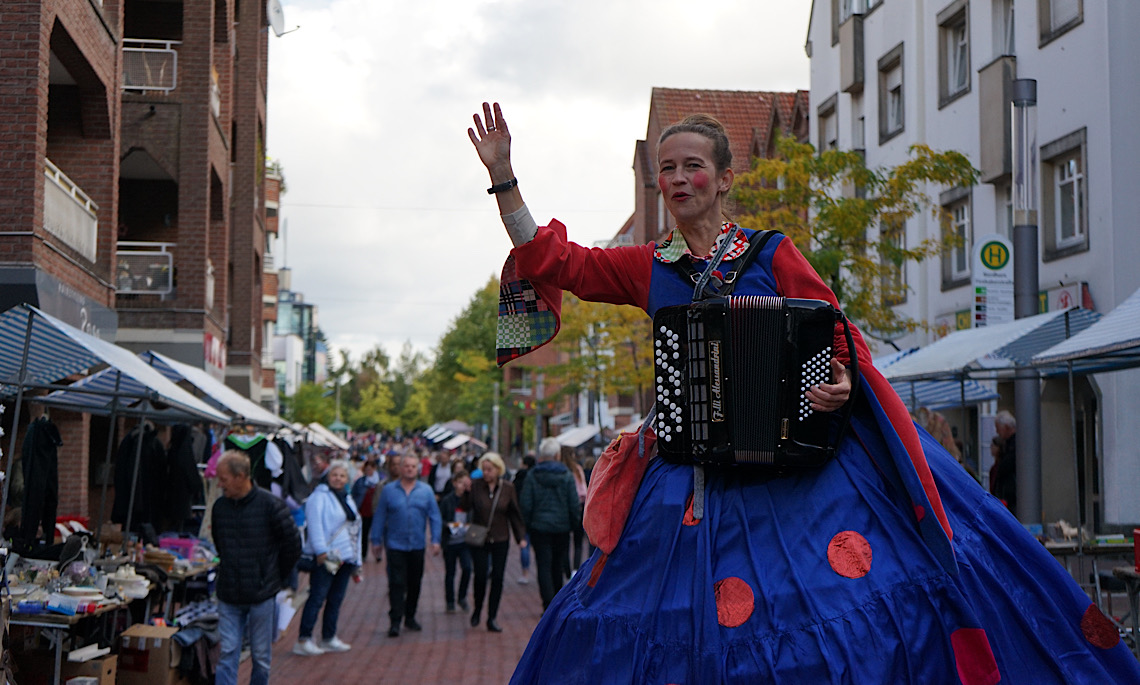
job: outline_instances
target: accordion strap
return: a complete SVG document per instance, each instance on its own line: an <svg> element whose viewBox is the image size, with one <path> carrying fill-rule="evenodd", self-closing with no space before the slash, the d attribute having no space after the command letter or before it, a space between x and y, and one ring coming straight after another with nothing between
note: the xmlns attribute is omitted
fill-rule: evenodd
<svg viewBox="0 0 1140 685"><path fill-rule="evenodd" d="M773 230L756 231L749 241L749 246L741 256L735 261L733 269L720 281L715 283L715 287L722 287L719 292L709 288L708 284L714 279L713 273L721 261L715 255L703 274L694 267L691 260L680 259L673 263L684 274L699 288L694 291L694 301L698 301L707 297L726 296L731 294L740 275L744 272L770 239L781 232ZM726 247L730 241L726 240L721 248Z"/></svg>

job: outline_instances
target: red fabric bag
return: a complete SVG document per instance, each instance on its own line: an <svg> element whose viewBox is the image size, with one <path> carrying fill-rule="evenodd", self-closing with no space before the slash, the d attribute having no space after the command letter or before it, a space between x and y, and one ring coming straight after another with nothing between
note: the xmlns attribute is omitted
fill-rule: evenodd
<svg viewBox="0 0 1140 685"><path fill-rule="evenodd" d="M639 433L623 433L606 448L592 470L583 513L583 527L591 543L608 555L612 552L620 538L642 478L656 449L654 432L647 430L644 434L644 453L639 455Z"/></svg>

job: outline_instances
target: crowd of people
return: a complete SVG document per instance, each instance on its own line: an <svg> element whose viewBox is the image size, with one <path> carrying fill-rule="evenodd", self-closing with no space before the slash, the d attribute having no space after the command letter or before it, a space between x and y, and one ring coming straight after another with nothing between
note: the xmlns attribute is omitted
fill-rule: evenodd
<svg viewBox="0 0 1140 685"><path fill-rule="evenodd" d="M271 644L277 634L273 602L278 592L298 589L298 573L308 574L308 592L293 653L304 657L351 650L351 645L338 637L338 616L355 580L359 581L369 558L384 564L389 596L389 638L423 630L417 618L426 557L442 555L445 568L444 594L448 613L471 612L471 627L483 624L489 632L502 632L497 619L511 537L523 552L529 552L530 535L536 536L539 598L544 608L581 562L583 547L574 550L575 530L580 539L585 483L590 472L553 438L543 441L538 458L526 456L512 472L496 452L440 450L417 434L399 439L368 433L351 435L348 454L313 453L301 457L311 489L302 497L280 487L284 465L268 459L263 451L246 452L237 444L218 454L209 473L216 476L217 498L211 509L211 526L221 561L218 578L222 649L217 671L218 683L232 683L246 630L253 662L252 683L267 682ZM529 582L527 562L519 583ZM482 538L472 538L471 530L484 529ZM248 538L263 541L261 546L247 545Z"/></svg>

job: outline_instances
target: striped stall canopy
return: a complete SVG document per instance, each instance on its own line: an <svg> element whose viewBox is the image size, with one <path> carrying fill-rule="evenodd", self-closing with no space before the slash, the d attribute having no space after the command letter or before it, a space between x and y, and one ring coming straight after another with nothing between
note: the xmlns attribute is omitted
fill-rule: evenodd
<svg viewBox="0 0 1140 685"><path fill-rule="evenodd" d="M85 333L29 305L22 305L5 312L0 322L4 342L0 350L0 363L7 379L6 391L13 395L22 386L48 385L75 373L97 367L105 368L49 395L36 398L38 403L89 413L108 414L113 410L122 415L144 416L169 421L198 420L227 423L229 418L180 388L144 363L128 350ZM25 342L29 350L27 367L22 383L19 376ZM8 321L14 321L13 329L23 332L19 337L10 337ZM32 323L30 337L25 340L29 319Z"/></svg>
<svg viewBox="0 0 1140 685"><path fill-rule="evenodd" d="M1137 290L1095 324L1033 357L1033 364L1040 366L1074 363L1079 372L1092 372L1128 368L1140 365L1140 290Z"/></svg>
<svg viewBox="0 0 1140 685"><path fill-rule="evenodd" d="M199 397L212 406L231 415L235 423L250 423L274 430L287 426L286 421L231 388L212 376L205 370L175 360L153 351L148 351L138 355L141 359L172 382L179 383L185 382L194 388Z"/></svg>
<svg viewBox="0 0 1140 685"><path fill-rule="evenodd" d="M78 331L31 306L19 305L0 314L0 395L15 396L18 385L42 385L49 384L105 363L98 355L69 336L64 327ZM25 345L28 350L26 372L23 378L19 378Z"/></svg>
<svg viewBox="0 0 1140 685"><path fill-rule="evenodd" d="M981 377L994 378L1009 375L1017 365L1028 365L1034 355L1087 328L1101 316L1090 310L1072 309L1049 312L997 325L954 332L914 352L904 356L881 370L888 381L952 380L964 377Z"/></svg>

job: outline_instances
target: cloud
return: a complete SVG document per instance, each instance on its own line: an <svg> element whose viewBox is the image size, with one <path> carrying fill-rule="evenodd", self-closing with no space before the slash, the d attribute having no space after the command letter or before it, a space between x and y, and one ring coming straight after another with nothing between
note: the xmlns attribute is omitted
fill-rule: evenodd
<svg viewBox="0 0 1140 685"><path fill-rule="evenodd" d="M287 0L284 5L286 25L301 30L270 40L268 153L284 165L288 189L281 206L283 232L276 259L293 269L293 287L319 308L319 323L333 345L350 350L355 358L379 343L394 357L406 340L428 352L487 279L497 274L509 248L492 198L485 193L488 181L465 132L484 99L500 99L512 130L514 164L524 196L539 222L556 216L569 226L571 238L586 244L612 236L633 210L632 163L635 140L644 137L651 89L655 86L747 90L788 90L808 87L808 62L801 48L807 27L808 2L641 0L606 1L428 0L412 2Z"/></svg>

